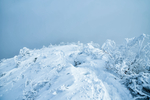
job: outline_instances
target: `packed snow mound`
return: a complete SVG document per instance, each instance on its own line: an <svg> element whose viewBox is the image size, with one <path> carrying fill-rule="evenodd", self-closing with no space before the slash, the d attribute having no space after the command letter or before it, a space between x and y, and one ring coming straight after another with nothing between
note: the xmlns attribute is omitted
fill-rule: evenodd
<svg viewBox="0 0 150 100"><path fill-rule="evenodd" d="M37 49L31 50L25 47L21 49L19 55L14 57L15 58L1 60L0 65L0 100L133 100L133 98L143 97L148 99L150 91L149 90L150 81L149 72L148 66L149 62L145 62L150 60L148 54L150 49L145 49L148 47L139 47L142 52L141 55L145 55L143 59L140 55L139 55L137 60L131 59L130 61L130 55L128 53L132 53L130 48L128 46L132 46L135 44L129 44L129 41L132 42L134 41L129 40L127 46L121 46L116 46L115 42L109 40L103 45L101 49L98 44L90 43L86 44L78 43L66 44L55 46L50 45L49 47L44 47L41 49ZM142 71L136 70L131 70L127 68L131 66L133 68L137 65L134 63L138 62L138 59L142 59L145 63L140 64L145 66ZM126 48L127 47L129 51L125 54ZM127 65L131 60L132 65ZM148 50L145 52L141 50ZM137 57L135 53L133 56ZM120 47L124 47L121 50ZM140 52L138 50L138 55ZM137 67L140 68L140 65ZM144 36L145 34L141 35Z"/></svg>

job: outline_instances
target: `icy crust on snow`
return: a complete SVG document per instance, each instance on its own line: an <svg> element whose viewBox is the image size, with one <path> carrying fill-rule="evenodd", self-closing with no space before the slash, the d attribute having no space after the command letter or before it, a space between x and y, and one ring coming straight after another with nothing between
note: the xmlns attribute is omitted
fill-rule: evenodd
<svg viewBox="0 0 150 100"><path fill-rule="evenodd" d="M132 96L126 87L122 83L121 85L120 79L111 73L107 71L105 66L108 59L109 61L109 55L101 50L99 48L97 44L91 43L86 44L79 43L75 44L71 44L45 47L41 49L37 50L31 50L27 48L20 49L20 54L10 59L5 59L1 60L0 67L0 100L132 100Z"/></svg>

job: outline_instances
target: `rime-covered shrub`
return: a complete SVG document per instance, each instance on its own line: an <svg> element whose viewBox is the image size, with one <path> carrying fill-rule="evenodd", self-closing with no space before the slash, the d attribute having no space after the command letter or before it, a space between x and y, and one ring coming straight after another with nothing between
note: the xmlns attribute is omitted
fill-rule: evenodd
<svg viewBox="0 0 150 100"><path fill-rule="evenodd" d="M28 48L24 47L24 48L20 50L19 54L23 57L24 56L30 55L30 50Z"/></svg>
<svg viewBox="0 0 150 100"><path fill-rule="evenodd" d="M128 75L123 78L124 83L127 87L128 85L128 88L133 96L136 96L134 97L138 100L139 99L143 99L141 98L145 99L144 98L149 100L150 98L150 74L149 73L145 73L141 72L142 73L136 74Z"/></svg>
<svg viewBox="0 0 150 100"><path fill-rule="evenodd" d="M149 82L145 81L145 80L149 75L150 77L150 36L145 34L142 34L141 36L128 39L127 37L126 40L124 44L120 46L117 46L115 42L111 40L107 40L102 46L102 49L105 54L109 55L108 60L107 62L106 60L106 65L107 69L113 70L116 73L121 77L128 88L129 88L137 99L142 97L143 98L150 98L150 79ZM140 79L140 83L139 85L139 81ZM147 93L144 92L147 91ZM146 75L148 76L145 76Z"/></svg>
<svg viewBox="0 0 150 100"><path fill-rule="evenodd" d="M91 43L86 44L88 45L82 45L80 49L81 52L79 53L82 54L83 53L87 55L92 57L94 59L101 59L102 55L104 54L102 50L99 49L99 45L95 43L91 42Z"/></svg>

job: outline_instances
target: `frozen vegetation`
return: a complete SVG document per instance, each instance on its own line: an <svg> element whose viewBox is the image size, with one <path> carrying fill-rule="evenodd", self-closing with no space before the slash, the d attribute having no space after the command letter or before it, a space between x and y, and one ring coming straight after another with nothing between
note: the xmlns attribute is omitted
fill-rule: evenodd
<svg viewBox="0 0 150 100"><path fill-rule="evenodd" d="M0 100L150 100L150 36L143 34L141 36L129 39L125 39L125 41L122 45L118 46L111 40L107 40L101 47L97 44L91 42L87 44L77 43L68 44L52 45L48 47L44 47L41 49L37 49L31 50L25 47L21 49L19 54L13 58L7 59L2 59L0 63Z"/></svg>

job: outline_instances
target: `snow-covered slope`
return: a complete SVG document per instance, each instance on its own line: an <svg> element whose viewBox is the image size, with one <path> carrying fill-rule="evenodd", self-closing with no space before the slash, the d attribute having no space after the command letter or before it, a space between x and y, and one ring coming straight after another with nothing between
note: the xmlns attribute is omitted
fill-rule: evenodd
<svg viewBox="0 0 150 100"><path fill-rule="evenodd" d="M119 83L119 79L110 73L105 70L105 59L107 59L107 56L102 56L105 55L102 51L97 48L95 48L90 44L83 46L81 43L80 45L70 44L71 45L55 46L56 47L43 48L39 50L31 50L24 48L20 51L20 55L16 56L13 58L1 61L0 69L1 73L0 82L0 100L23 100L21 99L29 100L29 98L32 100L34 99L39 100L102 100L130 100L131 96L128 91L123 85ZM86 50L92 51L90 53L86 53ZM95 55L98 54L98 56Z"/></svg>
<svg viewBox="0 0 150 100"><path fill-rule="evenodd" d="M108 61L110 63L110 58L114 55L112 55L107 51L101 50L97 44L91 43L86 44L79 43L75 44L71 44L54 46L44 47L38 50L31 50L27 48L20 49L20 54L10 59L5 59L1 60L0 65L0 100L131 100L133 99L128 88L123 84L118 74L108 68ZM103 47L107 44L105 43Z"/></svg>

